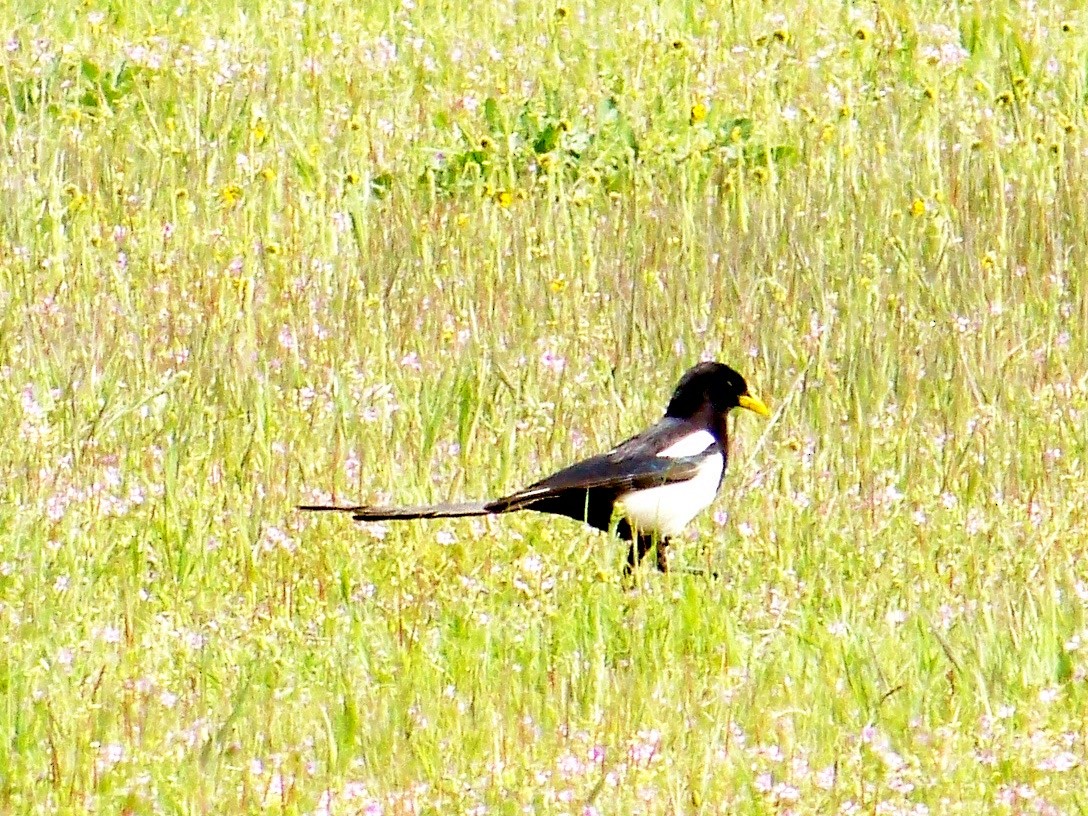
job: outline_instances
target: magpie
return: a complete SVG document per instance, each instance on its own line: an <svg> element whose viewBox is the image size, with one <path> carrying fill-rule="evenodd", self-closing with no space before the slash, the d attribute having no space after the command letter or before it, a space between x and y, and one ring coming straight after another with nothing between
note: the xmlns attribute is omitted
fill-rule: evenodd
<svg viewBox="0 0 1088 816"><path fill-rule="evenodd" d="M686 371L676 386L663 418L644 432L622 442L608 452L580 461L505 497L484 501L404 507L307 505L298 507L304 511L330 511L350 514L354 520L371 521L465 517L529 510L566 516L631 542L624 574L629 574L656 545L656 569L668 572L667 550L670 540L713 501L722 481L728 454L727 416L733 408L742 407L767 418L771 412L765 403L749 393L745 379L730 366L708 360Z"/></svg>

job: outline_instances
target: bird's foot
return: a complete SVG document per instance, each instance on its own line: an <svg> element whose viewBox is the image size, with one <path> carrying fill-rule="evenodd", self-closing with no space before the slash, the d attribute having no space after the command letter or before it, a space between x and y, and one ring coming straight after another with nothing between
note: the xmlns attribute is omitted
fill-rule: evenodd
<svg viewBox="0 0 1088 816"><path fill-rule="evenodd" d="M678 574L682 574L703 577L709 580L718 580L721 575L715 570L693 567L673 568L672 572Z"/></svg>

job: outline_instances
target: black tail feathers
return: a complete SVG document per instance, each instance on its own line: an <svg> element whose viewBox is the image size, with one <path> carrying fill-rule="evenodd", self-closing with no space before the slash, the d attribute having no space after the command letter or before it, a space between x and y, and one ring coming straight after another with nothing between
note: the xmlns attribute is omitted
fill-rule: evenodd
<svg viewBox="0 0 1088 816"><path fill-rule="evenodd" d="M354 520L371 521L401 520L463 517L486 515L492 512L486 509L487 502L470 502L402 507L379 507L364 505L341 506L337 505L302 505L297 508L301 511L316 512L336 512L350 514Z"/></svg>

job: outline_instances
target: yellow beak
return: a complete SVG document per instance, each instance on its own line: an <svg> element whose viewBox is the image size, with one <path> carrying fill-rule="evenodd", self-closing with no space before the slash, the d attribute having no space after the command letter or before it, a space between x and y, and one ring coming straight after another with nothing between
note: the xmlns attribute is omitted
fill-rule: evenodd
<svg viewBox="0 0 1088 816"><path fill-rule="evenodd" d="M739 397L738 403L741 407L752 411L764 417L769 417L771 414L769 407L759 399L753 396L745 394Z"/></svg>

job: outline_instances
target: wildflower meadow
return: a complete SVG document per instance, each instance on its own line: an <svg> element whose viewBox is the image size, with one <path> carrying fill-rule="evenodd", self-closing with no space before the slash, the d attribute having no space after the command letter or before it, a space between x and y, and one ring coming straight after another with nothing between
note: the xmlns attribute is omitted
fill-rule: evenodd
<svg viewBox="0 0 1088 816"><path fill-rule="evenodd" d="M1081 814L1088 806L1088 12L1075 0L968 1L670 0L413 0L8 2L0 59L0 813L77 814L817 814ZM363 524L294 510L312 502L414 503L499 496L635 433L660 417L677 377L702 358L740 369L773 417L733 416L729 465L719 498L672 547L672 563L717 574L621 575L627 545L569 520L529 513L482 519Z"/></svg>

